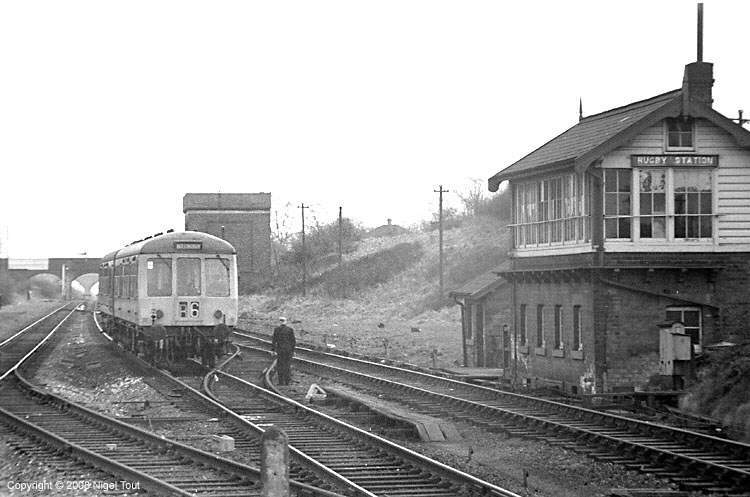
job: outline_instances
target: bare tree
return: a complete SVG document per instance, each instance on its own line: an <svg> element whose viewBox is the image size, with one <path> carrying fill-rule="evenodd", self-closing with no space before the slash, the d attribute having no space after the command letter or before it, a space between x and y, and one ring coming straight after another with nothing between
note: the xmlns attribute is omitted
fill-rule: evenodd
<svg viewBox="0 0 750 497"><path fill-rule="evenodd" d="M464 214L468 216L473 216L477 215L479 209L485 199L485 189L486 187L484 181L472 177L470 186L464 190L456 193L461 200L464 210Z"/></svg>

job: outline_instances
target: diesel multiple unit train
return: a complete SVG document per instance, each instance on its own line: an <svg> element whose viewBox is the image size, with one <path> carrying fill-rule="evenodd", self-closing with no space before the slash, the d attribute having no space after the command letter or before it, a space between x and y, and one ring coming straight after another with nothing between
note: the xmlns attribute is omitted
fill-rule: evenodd
<svg viewBox="0 0 750 497"><path fill-rule="evenodd" d="M153 363L168 367L191 356L200 357L206 366L213 366L215 356L225 349L231 330L236 324L238 312L238 276L235 248L228 242L208 234L188 231L184 232L168 232L136 242L106 255L100 263L98 303L104 329L126 349Z"/></svg>

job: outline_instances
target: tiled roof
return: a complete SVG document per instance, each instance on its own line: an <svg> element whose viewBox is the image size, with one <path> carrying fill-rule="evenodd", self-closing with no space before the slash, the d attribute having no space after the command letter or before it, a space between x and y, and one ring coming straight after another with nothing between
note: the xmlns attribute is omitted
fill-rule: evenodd
<svg viewBox="0 0 750 497"><path fill-rule="evenodd" d="M575 125L490 178L490 187L496 186L502 181L514 176L523 174L540 167L566 166L574 164L576 160L635 124L641 119L681 98L682 90L674 90L645 100L639 101L625 106L616 108L597 114L585 117Z"/></svg>
<svg viewBox="0 0 750 497"><path fill-rule="evenodd" d="M450 297L469 297L478 298L500 286L506 282L497 272L508 269L509 265L506 262L486 273L482 274L449 293Z"/></svg>

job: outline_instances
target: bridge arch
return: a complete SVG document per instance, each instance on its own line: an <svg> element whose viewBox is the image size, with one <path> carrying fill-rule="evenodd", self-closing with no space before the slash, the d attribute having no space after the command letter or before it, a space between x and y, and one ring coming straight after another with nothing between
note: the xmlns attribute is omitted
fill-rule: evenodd
<svg viewBox="0 0 750 497"><path fill-rule="evenodd" d="M77 277L71 281L71 290L75 292L80 292L84 296L95 296L98 292L98 281L99 277L97 273L86 273ZM91 292L96 285L96 293Z"/></svg>
<svg viewBox="0 0 750 497"><path fill-rule="evenodd" d="M38 273L28 278L24 286L27 292L27 298L48 299L59 299L62 294L61 278L57 275L50 273Z"/></svg>

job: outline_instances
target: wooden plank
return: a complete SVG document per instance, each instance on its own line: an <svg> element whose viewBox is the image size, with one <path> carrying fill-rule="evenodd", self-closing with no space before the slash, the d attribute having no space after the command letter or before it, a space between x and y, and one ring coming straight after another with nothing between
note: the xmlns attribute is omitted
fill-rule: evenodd
<svg viewBox="0 0 750 497"><path fill-rule="evenodd" d="M743 223L748 224L748 215L750 215L750 208L744 207L727 207L721 210L719 219L719 223L723 223L727 222L732 223Z"/></svg>
<svg viewBox="0 0 750 497"><path fill-rule="evenodd" d="M719 213L721 213L721 207L750 207L750 200L747 198L718 198L719 209Z"/></svg>

